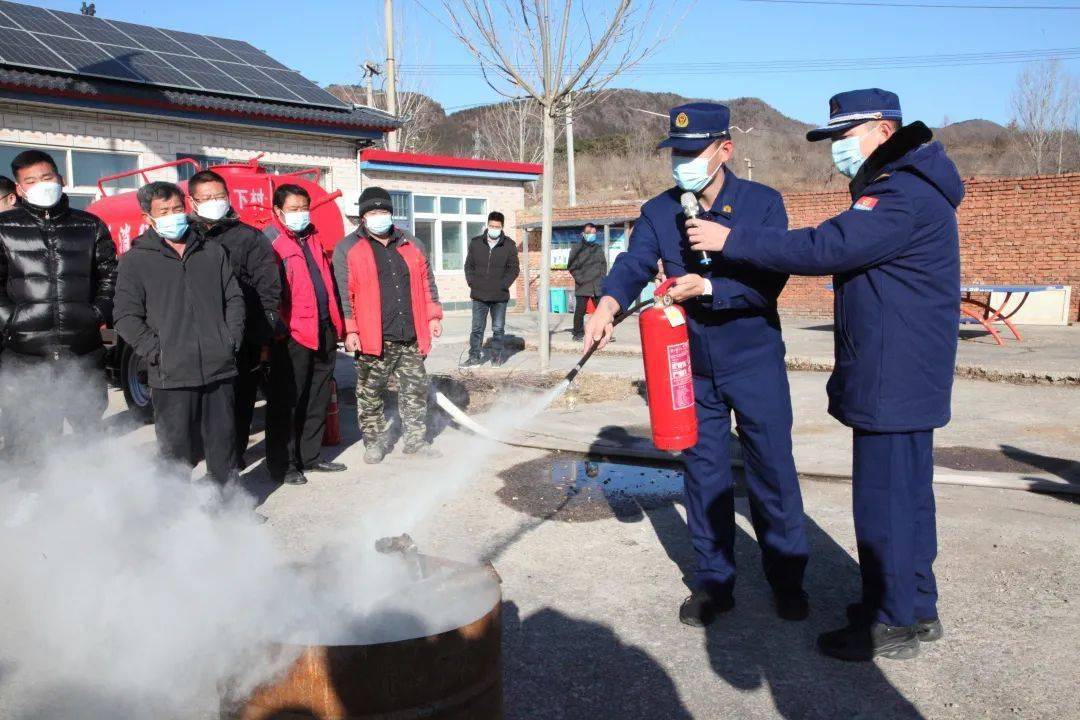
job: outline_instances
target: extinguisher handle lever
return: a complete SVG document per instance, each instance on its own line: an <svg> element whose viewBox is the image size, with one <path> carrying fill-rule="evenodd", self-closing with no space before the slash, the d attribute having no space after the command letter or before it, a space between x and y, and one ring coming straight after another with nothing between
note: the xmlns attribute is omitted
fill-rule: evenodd
<svg viewBox="0 0 1080 720"><path fill-rule="evenodd" d="M670 304L670 299L665 303L663 299L675 284L677 279L676 277L669 277L656 288L654 292L654 297L658 304Z"/></svg>

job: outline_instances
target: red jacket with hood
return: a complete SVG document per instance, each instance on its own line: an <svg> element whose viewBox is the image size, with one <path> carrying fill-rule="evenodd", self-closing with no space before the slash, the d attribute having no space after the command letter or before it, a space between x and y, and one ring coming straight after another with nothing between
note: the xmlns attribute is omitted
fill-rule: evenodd
<svg viewBox="0 0 1080 720"><path fill-rule="evenodd" d="M283 289L280 316L296 343L316 351L319 346L319 315L315 290L309 268L300 243L306 243L318 267L328 294L330 314L338 339L344 336L344 322L334 282L334 278L316 227L312 225L299 237L275 220L264 230L282 264Z"/></svg>

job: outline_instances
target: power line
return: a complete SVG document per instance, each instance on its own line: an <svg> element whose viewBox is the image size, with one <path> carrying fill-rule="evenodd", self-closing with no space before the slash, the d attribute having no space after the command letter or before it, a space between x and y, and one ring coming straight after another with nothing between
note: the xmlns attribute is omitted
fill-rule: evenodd
<svg viewBox="0 0 1080 720"><path fill-rule="evenodd" d="M1071 11L1080 10L1080 6L1076 5L977 5L957 3L915 3L893 2L879 2L860 0L738 0L743 2L814 5L820 5L876 7L917 8L979 10L1067 10Z"/></svg>
<svg viewBox="0 0 1080 720"><path fill-rule="evenodd" d="M1042 60L1057 59L1080 59L1080 47L1065 48L929 55L896 56L864 58L806 59L751 61L646 63L627 70L624 75L633 76L671 74L696 75L724 74L729 75L836 71L843 70L889 70L928 67L957 67L979 65L1023 63ZM480 67L474 64L418 64L401 67L401 72L430 77L456 76L480 73Z"/></svg>

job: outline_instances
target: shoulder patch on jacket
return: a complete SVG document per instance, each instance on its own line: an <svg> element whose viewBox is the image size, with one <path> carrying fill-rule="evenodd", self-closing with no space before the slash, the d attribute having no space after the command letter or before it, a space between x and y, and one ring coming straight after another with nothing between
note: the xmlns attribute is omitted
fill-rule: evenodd
<svg viewBox="0 0 1080 720"><path fill-rule="evenodd" d="M864 211L872 211L878 202L877 197L864 196L860 198L853 204L852 209Z"/></svg>

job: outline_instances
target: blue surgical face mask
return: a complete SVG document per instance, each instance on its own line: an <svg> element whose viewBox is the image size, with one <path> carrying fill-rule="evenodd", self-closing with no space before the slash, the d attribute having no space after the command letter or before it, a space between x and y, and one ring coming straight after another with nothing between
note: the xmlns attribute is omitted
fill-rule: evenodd
<svg viewBox="0 0 1080 720"><path fill-rule="evenodd" d="M500 238L502 234L502 230L499 228L489 228L487 232L489 239L496 240Z"/></svg>
<svg viewBox="0 0 1080 720"><path fill-rule="evenodd" d="M860 142L861 136L853 136L833 141L831 148L834 165L840 174L853 179L867 158L861 153Z"/></svg>
<svg viewBox="0 0 1080 720"><path fill-rule="evenodd" d="M176 213L172 214L153 218L155 230L159 236L165 239L175 241L182 237L186 232L189 226L188 218L185 213Z"/></svg>
<svg viewBox="0 0 1080 720"><path fill-rule="evenodd" d="M584 233L583 236L584 241L588 243L592 243L596 242L596 237L597 237L595 233Z"/></svg>
<svg viewBox="0 0 1080 720"><path fill-rule="evenodd" d="M393 225L392 216L388 213L376 213L367 215L363 220L368 230L376 235L384 235L388 233Z"/></svg>
<svg viewBox="0 0 1080 720"><path fill-rule="evenodd" d="M721 168L722 164L710 173L708 167L711 160L720 149L719 146L712 154L707 157L686 158L675 154L671 155L672 174L676 183L681 189L697 193L705 188Z"/></svg>
<svg viewBox="0 0 1080 720"><path fill-rule="evenodd" d="M307 229L310 224L310 212L306 210L301 211L283 212L285 227L294 233L300 233Z"/></svg>

